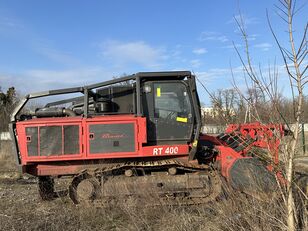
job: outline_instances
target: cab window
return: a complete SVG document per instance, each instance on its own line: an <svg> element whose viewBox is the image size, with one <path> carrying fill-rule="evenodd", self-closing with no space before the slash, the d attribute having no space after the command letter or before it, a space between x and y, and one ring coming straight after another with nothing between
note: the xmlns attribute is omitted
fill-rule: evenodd
<svg viewBox="0 0 308 231"><path fill-rule="evenodd" d="M180 83L154 83L154 107L155 105L154 116L155 118L159 118L176 121L182 119L187 120L192 117L190 99L186 87L183 83Z"/></svg>

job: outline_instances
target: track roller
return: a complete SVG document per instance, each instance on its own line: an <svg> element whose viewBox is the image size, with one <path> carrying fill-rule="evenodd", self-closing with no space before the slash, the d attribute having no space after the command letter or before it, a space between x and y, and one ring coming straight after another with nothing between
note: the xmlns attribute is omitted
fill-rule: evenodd
<svg viewBox="0 0 308 231"><path fill-rule="evenodd" d="M69 196L74 203L75 204L77 204L88 201L92 201L99 198L101 193L99 181L94 177L88 174L84 174L82 175L76 176L69 187Z"/></svg>
<svg viewBox="0 0 308 231"><path fill-rule="evenodd" d="M132 169L129 169L125 170L125 176L130 177L132 177L134 175L134 171Z"/></svg>
<svg viewBox="0 0 308 231"><path fill-rule="evenodd" d="M168 173L171 175L176 175L177 173L177 168L175 167L171 167L168 169Z"/></svg>

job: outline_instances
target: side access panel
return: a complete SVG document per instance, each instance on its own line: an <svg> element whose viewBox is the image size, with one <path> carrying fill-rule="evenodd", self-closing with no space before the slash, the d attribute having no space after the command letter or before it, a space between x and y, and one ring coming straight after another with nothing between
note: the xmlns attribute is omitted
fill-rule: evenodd
<svg viewBox="0 0 308 231"><path fill-rule="evenodd" d="M88 135L89 145L89 152L88 150L89 155L105 154L110 153L133 153L137 152L137 146L136 148L137 143L136 138L136 124L133 122L118 122L113 124L104 122L102 123L89 123L88 125L89 137Z"/></svg>
<svg viewBox="0 0 308 231"><path fill-rule="evenodd" d="M108 116L103 116L88 118L84 119L83 124L84 129L83 140L86 148L85 149L86 159L103 159L118 158L139 157L145 155L142 151L143 144L147 143L146 136L146 118L141 117L137 117L133 115L112 115Z"/></svg>

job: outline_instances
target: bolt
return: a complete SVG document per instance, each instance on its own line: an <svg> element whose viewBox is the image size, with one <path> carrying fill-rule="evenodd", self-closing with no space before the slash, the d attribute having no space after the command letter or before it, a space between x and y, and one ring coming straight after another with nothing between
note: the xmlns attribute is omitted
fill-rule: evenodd
<svg viewBox="0 0 308 231"><path fill-rule="evenodd" d="M172 167L168 169L168 173L171 175L176 175L177 171L178 170L174 167Z"/></svg>

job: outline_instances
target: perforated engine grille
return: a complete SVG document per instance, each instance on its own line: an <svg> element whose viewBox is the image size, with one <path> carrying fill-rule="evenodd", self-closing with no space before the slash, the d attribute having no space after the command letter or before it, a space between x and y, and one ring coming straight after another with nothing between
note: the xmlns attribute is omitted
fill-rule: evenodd
<svg viewBox="0 0 308 231"><path fill-rule="evenodd" d="M65 125L63 126L41 126L27 127L26 130L27 142L27 146L28 156L53 156L73 154L80 154L79 133L79 125Z"/></svg>

